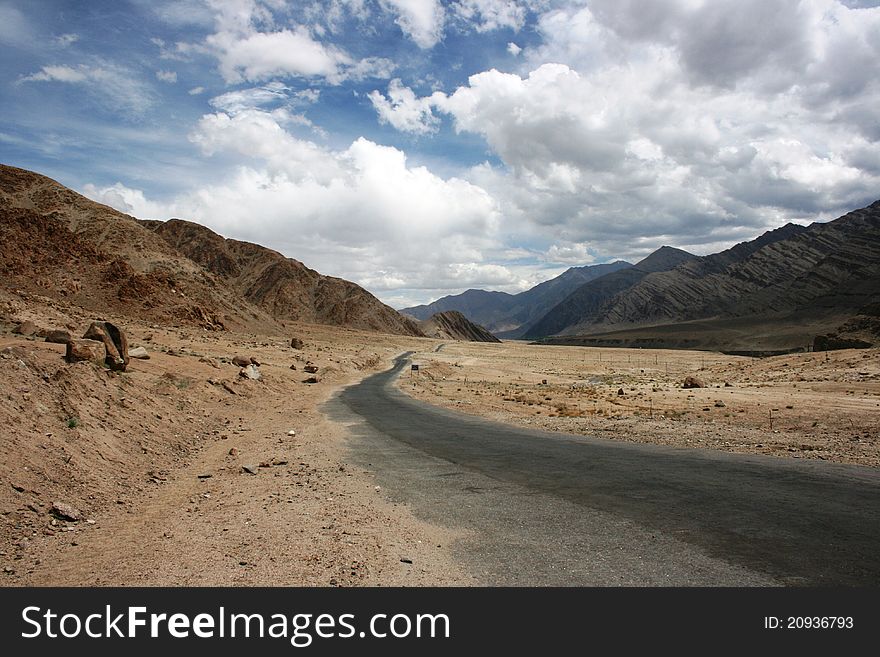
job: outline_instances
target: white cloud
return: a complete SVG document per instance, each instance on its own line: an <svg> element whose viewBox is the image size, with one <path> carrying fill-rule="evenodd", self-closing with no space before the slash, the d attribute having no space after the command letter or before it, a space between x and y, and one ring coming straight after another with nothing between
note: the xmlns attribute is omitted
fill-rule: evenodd
<svg viewBox="0 0 880 657"><path fill-rule="evenodd" d="M209 104L216 109L232 114L237 113L246 109L251 109L273 104L278 104L286 102L290 96L291 90L282 83L275 81L262 86L231 91L210 99Z"/></svg>
<svg viewBox="0 0 880 657"><path fill-rule="evenodd" d="M250 108L231 115L223 112L203 116L191 138L206 155L242 156L248 162L209 185L194 189L166 203L151 202L141 191L119 184L106 188L86 187L87 195L139 217L164 219L174 216L196 220L227 236L268 244L322 272L342 276L377 290L404 282L414 286L433 286L437 281L519 285L520 279L501 263L484 261L503 248L497 204L482 188L460 178L441 178L422 166L410 166L403 152L360 137L343 150L328 149L294 136L286 129L283 113Z"/></svg>
<svg viewBox="0 0 880 657"><path fill-rule="evenodd" d="M382 7L396 15L396 22L404 33L410 38L421 48L430 48L434 46L442 39L446 17L445 10L439 0L379 0Z"/></svg>
<svg viewBox="0 0 880 657"><path fill-rule="evenodd" d="M18 83L33 82L80 84L87 88L100 102L103 107L108 107L135 116L140 116L155 103L155 95L150 87L139 79L132 71L107 62L101 62L94 65L80 65L73 67L66 65L44 65L38 72L20 77Z"/></svg>
<svg viewBox="0 0 880 657"><path fill-rule="evenodd" d="M22 77L21 81L49 82L54 81L72 83L84 82L90 78L91 74L90 70L84 67L74 68L63 65L51 65L42 67L42 69L36 73Z"/></svg>
<svg viewBox="0 0 880 657"><path fill-rule="evenodd" d="M173 84L177 82L177 73L173 71L168 71L160 70L156 72L156 78L160 81L168 83Z"/></svg>
<svg viewBox="0 0 880 657"><path fill-rule="evenodd" d="M205 92L205 88L202 86L198 86L191 88L188 92L189 95L193 96L200 95Z"/></svg>
<svg viewBox="0 0 880 657"><path fill-rule="evenodd" d="M418 134L428 134L436 131L440 121L432 112L432 98L417 98L411 89L403 85L400 79L393 79L388 86L388 99L379 92L374 90L368 96L376 111L381 122L390 124L398 130Z"/></svg>
<svg viewBox="0 0 880 657"><path fill-rule="evenodd" d="M351 63L350 57L338 49L326 47L313 39L304 27L299 27L294 30L285 30L269 33L258 32L242 36L226 33L213 34L207 41L220 52L220 70L227 82L259 81L282 75L289 75L338 79L342 68Z"/></svg>
<svg viewBox="0 0 880 657"><path fill-rule="evenodd" d="M453 10L457 16L472 25L477 32L486 32L502 28L507 28L517 31L523 27L527 9L526 3L509 0L460 0L452 5Z"/></svg>
<svg viewBox="0 0 880 657"><path fill-rule="evenodd" d="M576 266L581 266L589 264L595 260L595 256L591 253L591 249L589 243L570 243L568 244L553 244L543 255L542 259L548 262Z"/></svg>
<svg viewBox="0 0 880 657"><path fill-rule="evenodd" d="M433 129L440 114L449 114L457 131L480 135L504 166L475 166L467 177L495 197L507 222L524 236L533 230L558 242L556 256L584 241L591 243L594 256L630 257L665 243L716 245L753 237L762 229L807 217L832 217L875 198L880 184L880 126L869 106L880 107L880 80L870 75L867 60L879 61L880 10L859 10L859 15L829 0L803 2L787 27L784 17L756 8L751 22L733 3L713 2L707 32L718 28L718 48L733 58L717 67L688 58L699 45L691 24L709 4L667 0L659 13L638 3L592 2L588 7L556 5L538 20L544 44L528 50L526 62L534 65L525 75L484 70L450 93L420 97L397 88L398 100L372 96L381 119L409 132ZM742 43L729 43L723 23L729 16L746 35ZM756 55L774 42L791 60ZM783 67L800 70L801 77L779 77ZM845 58L863 63L852 69L842 65ZM765 35L752 35L766 22Z"/></svg>
<svg viewBox="0 0 880 657"><path fill-rule="evenodd" d="M395 66L388 59L373 57L357 60L340 47L317 40L303 24L276 30L274 15L269 8L250 0L240 0L221 2L214 0L211 4L216 11L216 32L208 36L204 48L218 59L220 73L228 83L248 82L260 82L279 77L323 78L332 84L339 84L347 79L360 79L368 77L388 77ZM199 47L178 45L178 51Z"/></svg>
<svg viewBox="0 0 880 657"><path fill-rule="evenodd" d="M522 48L512 41L507 44L507 51L514 56L518 56L522 52Z"/></svg>

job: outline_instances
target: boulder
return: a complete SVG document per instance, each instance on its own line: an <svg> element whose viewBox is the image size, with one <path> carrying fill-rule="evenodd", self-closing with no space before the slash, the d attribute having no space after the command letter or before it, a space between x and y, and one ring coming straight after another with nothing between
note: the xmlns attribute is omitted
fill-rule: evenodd
<svg viewBox="0 0 880 657"><path fill-rule="evenodd" d="M239 373L240 377L252 380L260 380L262 377L259 369L255 364L250 364L247 366L242 368Z"/></svg>
<svg viewBox="0 0 880 657"><path fill-rule="evenodd" d="M692 376L687 376L684 380L682 384L682 388L689 389L697 388L701 388L705 387L704 382L700 379L696 377Z"/></svg>
<svg viewBox="0 0 880 657"><path fill-rule="evenodd" d="M315 376L313 376L303 380L303 383L312 384L316 384L320 382L319 378Z"/></svg>
<svg viewBox="0 0 880 657"><path fill-rule="evenodd" d="M106 351L105 362L110 369L116 371L125 371L129 360L127 339L123 331L112 323L103 321L101 322L93 322L83 336L84 339L97 340L103 342Z"/></svg>
<svg viewBox="0 0 880 657"><path fill-rule="evenodd" d="M243 356L237 355L232 358L232 363L235 365L243 368L246 367L252 363L250 358Z"/></svg>
<svg viewBox="0 0 880 657"><path fill-rule="evenodd" d="M71 505L64 502L56 501L53 504L50 512L59 519L75 522L82 519L82 512Z"/></svg>
<svg viewBox="0 0 880 657"><path fill-rule="evenodd" d="M304 342L300 338L292 337L290 343L290 347L294 349L301 350L305 347Z"/></svg>
<svg viewBox="0 0 880 657"><path fill-rule="evenodd" d="M70 332L66 330L50 330L45 337L45 342L61 344L65 344L71 340L72 340L72 336Z"/></svg>
<svg viewBox="0 0 880 657"><path fill-rule="evenodd" d="M128 354L130 358L141 359L145 360L150 359L150 356L146 349L142 347L136 347L129 350Z"/></svg>
<svg viewBox="0 0 880 657"><path fill-rule="evenodd" d="M38 332L39 328L32 322L28 320L21 323L13 329L12 333L26 336L33 336Z"/></svg>
<svg viewBox="0 0 880 657"><path fill-rule="evenodd" d="M308 364L303 367L304 371L311 374L317 373L319 368L316 366L312 364Z"/></svg>
<svg viewBox="0 0 880 657"><path fill-rule="evenodd" d="M97 341L85 339L69 340L66 344L65 360L69 363L73 363L83 361L92 361L99 365L104 363L105 357L105 349L103 343Z"/></svg>

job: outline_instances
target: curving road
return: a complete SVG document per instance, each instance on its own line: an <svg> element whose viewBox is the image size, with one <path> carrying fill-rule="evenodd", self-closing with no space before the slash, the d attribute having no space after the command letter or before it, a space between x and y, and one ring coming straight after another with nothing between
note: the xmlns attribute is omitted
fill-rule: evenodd
<svg viewBox="0 0 880 657"><path fill-rule="evenodd" d="M396 360L393 368L342 391L327 409L338 418L349 421L356 435L350 447L357 461L375 471L388 492L427 519L463 530L455 552L474 575L476 583L523 585L811 585L877 586L880 582L880 471L867 467L636 444L522 429L463 415L418 402L393 387L394 379L409 362L407 353Z"/></svg>

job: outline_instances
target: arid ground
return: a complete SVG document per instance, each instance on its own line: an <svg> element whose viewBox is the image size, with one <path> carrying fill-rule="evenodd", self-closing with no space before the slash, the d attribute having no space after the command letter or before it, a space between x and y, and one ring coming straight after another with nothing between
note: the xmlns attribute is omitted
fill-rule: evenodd
<svg viewBox="0 0 880 657"><path fill-rule="evenodd" d="M91 362L64 363L64 346L11 333L16 323L29 320L46 329L65 328L80 335L95 317L35 295L0 292L0 528L3 585L464 585L481 583L454 561L452 547L460 534L419 520L406 505L389 501L369 470L352 465L346 453L349 430L321 413L321 405L339 388L388 367L395 354L415 350L420 374L403 376L398 384L417 398L506 422L627 440L880 466L880 351L874 349L791 355L760 360L711 353L456 343L289 323L287 335L272 337L123 322L130 345L146 347L150 360L132 360L127 372L117 374ZM237 354L257 359L262 380L245 380L231 361ZM706 387L686 390L680 385L687 376L699 377ZM291 336L304 341L301 350L290 346ZM303 370L309 362L319 369L313 374ZM63 517L72 506L78 519Z"/></svg>
<svg viewBox="0 0 880 657"><path fill-rule="evenodd" d="M632 441L799 458L812 458L874 466L880 465L880 350L874 349L792 354L761 359L731 356L713 352L546 346L509 342L500 345L469 343L445 343L439 350L416 353L412 361L419 364L418 375L407 374L399 380L400 387L419 399L495 420L537 428ZM687 377L694 377L705 387L688 389L681 387Z"/></svg>

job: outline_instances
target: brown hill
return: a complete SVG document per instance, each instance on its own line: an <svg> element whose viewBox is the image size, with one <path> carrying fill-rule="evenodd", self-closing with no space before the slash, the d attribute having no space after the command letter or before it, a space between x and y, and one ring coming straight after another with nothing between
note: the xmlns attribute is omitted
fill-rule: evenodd
<svg viewBox="0 0 880 657"><path fill-rule="evenodd" d="M295 320L419 336L417 326L352 282L320 275L298 262L257 245L226 240L207 229L188 222L143 222L86 198L42 175L0 164L0 270L3 285L72 303L97 313L125 315L163 323L189 323L212 329L280 330L283 320Z"/></svg>
<svg viewBox="0 0 880 657"><path fill-rule="evenodd" d="M481 326L477 325L470 321L461 313L457 311L447 311L434 314L428 319L420 322L419 327L423 333L429 337L464 341L501 343L501 341Z"/></svg>
<svg viewBox="0 0 880 657"><path fill-rule="evenodd" d="M358 285L342 279L322 275L299 262L270 249L252 243L226 239L201 225L177 219L164 222L147 222L152 230L177 250L221 279L247 300L277 319L334 325L406 335L421 335L416 323L384 304Z"/></svg>
<svg viewBox="0 0 880 657"><path fill-rule="evenodd" d="M815 223L807 227L788 225L720 253L690 260L670 270L652 273L556 332L560 336L596 336L589 344L611 344L612 333L629 332L615 337L628 340L637 334L641 341L676 333L689 341L691 347L706 347L700 334L711 326L713 348L750 349L756 335L778 336L775 348L781 349L810 344L815 336L827 331L866 334L873 325L873 310L880 301L880 201L827 223Z"/></svg>
<svg viewBox="0 0 880 657"><path fill-rule="evenodd" d="M522 336L529 340L571 331L571 327L579 325L586 318L592 317L613 298L636 284L651 273L668 270L696 257L688 252L668 246L663 246L633 266L611 272L590 281L577 288L534 323L523 331Z"/></svg>

